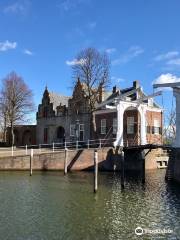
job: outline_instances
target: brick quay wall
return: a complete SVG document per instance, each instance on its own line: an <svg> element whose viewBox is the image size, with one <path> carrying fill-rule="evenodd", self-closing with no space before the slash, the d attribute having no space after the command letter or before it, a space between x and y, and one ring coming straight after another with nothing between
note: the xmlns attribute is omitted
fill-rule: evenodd
<svg viewBox="0 0 180 240"><path fill-rule="evenodd" d="M83 170L92 170L94 166L94 149L84 149L82 150L69 150L67 153L67 161L68 171ZM64 170L65 151L60 152L52 152L48 153L36 154L33 157L33 170ZM102 149L97 149L98 153L99 170L106 171L120 171L121 167L121 153L117 152L114 152L112 148L104 148ZM30 166L30 156L28 155L26 156L12 156L0 157L0 170L29 170ZM134 154L129 154L125 158L125 163L126 161L125 168L128 170L141 170L141 162L139 158L138 160L138 155L133 153ZM157 167L155 157L155 153L152 151L146 155L145 164L145 169L156 169Z"/></svg>

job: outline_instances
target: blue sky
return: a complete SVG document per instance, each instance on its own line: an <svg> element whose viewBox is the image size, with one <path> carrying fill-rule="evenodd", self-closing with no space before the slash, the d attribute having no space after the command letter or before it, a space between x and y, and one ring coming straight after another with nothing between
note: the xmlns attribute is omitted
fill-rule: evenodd
<svg viewBox="0 0 180 240"><path fill-rule="evenodd" d="M50 90L61 93L65 95L71 95L71 66L79 50L88 47L94 47L100 50L108 53L111 60L111 71L112 85L119 85L121 88L131 86L133 80L139 80L143 87L146 93L152 93L152 81L157 80L160 82L175 81L180 81L180 33L179 29L180 17L180 0L111 0L55 0L51 1L35 0L0 0L0 78L5 77L9 72L13 70L23 77L34 93L35 103L40 103L41 97L46 83ZM166 106L170 106L170 100L166 98L165 102Z"/></svg>

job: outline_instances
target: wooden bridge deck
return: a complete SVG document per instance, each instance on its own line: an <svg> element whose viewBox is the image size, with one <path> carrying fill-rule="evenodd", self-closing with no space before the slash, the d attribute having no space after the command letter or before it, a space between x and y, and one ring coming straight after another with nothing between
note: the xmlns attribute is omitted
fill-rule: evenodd
<svg viewBox="0 0 180 240"><path fill-rule="evenodd" d="M169 150L173 149L173 146L169 145L165 145L153 144L147 144L145 145L135 145L123 147L124 150L137 150L135 149L140 150L151 149L155 149L160 148L165 150Z"/></svg>

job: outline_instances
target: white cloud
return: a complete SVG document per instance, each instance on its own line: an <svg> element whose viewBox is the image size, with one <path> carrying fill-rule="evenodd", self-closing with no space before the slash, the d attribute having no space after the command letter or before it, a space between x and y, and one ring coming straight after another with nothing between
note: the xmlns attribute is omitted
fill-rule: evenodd
<svg viewBox="0 0 180 240"><path fill-rule="evenodd" d="M67 59L66 64L69 66L80 65L84 65L86 61L86 59L82 59L78 60L76 59L74 59L70 61L68 60Z"/></svg>
<svg viewBox="0 0 180 240"><path fill-rule="evenodd" d="M60 0L57 6L59 8L62 10L66 11L65 12L76 9L82 4L87 4L91 1L89 0L75 0L77 1L73 0Z"/></svg>
<svg viewBox="0 0 180 240"><path fill-rule="evenodd" d="M134 46L130 47L127 51L127 52L120 56L121 57L112 61L112 65L116 65L128 63L130 61L134 58L138 57L140 55L144 52L144 49L142 47L138 46Z"/></svg>
<svg viewBox="0 0 180 240"><path fill-rule="evenodd" d="M177 57L179 54L179 52L177 51L170 51L164 54L157 55L154 59L156 61L160 61L167 60Z"/></svg>
<svg viewBox="0 0 180 240"><path fill-rule="evenodd" d="M31 56L33 55L33 52L27 49L26 49L22 52L25 54Z"/></svg>
<svg viewBox="0 0 180 240"><path fill-rule="evenodd" d="M6 6L4 9L4 13L8 13L17 14L19 13L23 15L26 14L30 6L30 1L28 0L19 0L11 4Z"/></svg>
<svg viewBox="0 0 180 240"><path fill-rule="evenodd" d="M111 79L113 81L118 82L116 83L123 82L126 80L123 78L112 76Z"/></svg>
<svg viewBox="0 0 180 240"><path fill-rule="evenodd" d="M180 77L178 77L170 73L166 73L168 74L162 74L157 78L153 81L153 84L157 84L170 83L180 82Z"/></svg>
<svg viewBox="0 0 180 240"><path fill-rule="evenodd" d="M11 42L7 40L4 42L0 42L0 51L7 51L11 49L15 49L17 47L17 43L15 42Z"/></svg>
<svg viewBox="0 0 180 240"><path fill-rule="evenodd" d="M116 52L116 48L109 48L105 50L107 52L105 53L111 54L115 52Z"/></svg>

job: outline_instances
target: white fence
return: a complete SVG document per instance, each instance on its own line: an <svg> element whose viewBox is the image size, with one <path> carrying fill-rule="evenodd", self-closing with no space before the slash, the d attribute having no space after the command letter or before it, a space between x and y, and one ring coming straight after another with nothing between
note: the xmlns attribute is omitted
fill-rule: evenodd
<svg viewBox="0 0 180 240"><path fill-rule="evenodd" d="M54 142L52 143L47 144L31 145L19 146L17 147L15 146L7 148L0 148L0 156L11 156L26 155L30 155L31 148L32 149L34 149L34 154L48 153L57 152L57 151L60 152L66 150L64 149L73 150L77 150L93 148L99 148L99 149L103 148L107 146L113 146L113 142L117 139L113 138L109 138L111 139L99 139L83 141L67 141L59 143Z"/></svg>

